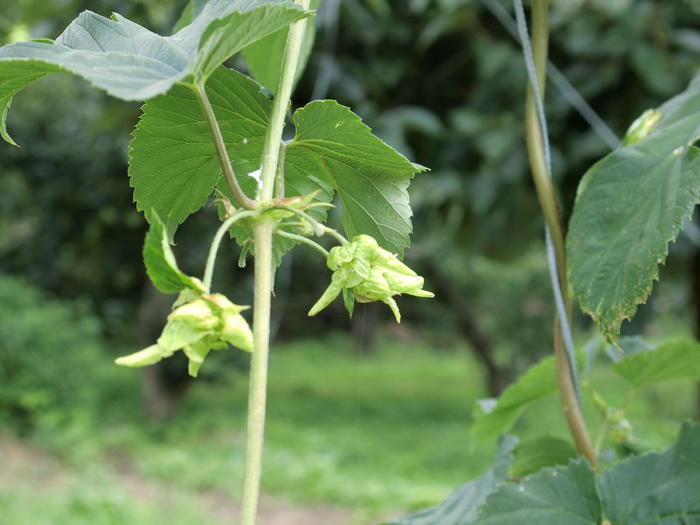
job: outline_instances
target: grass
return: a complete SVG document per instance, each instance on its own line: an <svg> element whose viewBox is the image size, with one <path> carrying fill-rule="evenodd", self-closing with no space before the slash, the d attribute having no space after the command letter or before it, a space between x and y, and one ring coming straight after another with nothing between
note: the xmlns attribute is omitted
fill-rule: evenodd
<svg viewBox="0 0 700 525"><path fill-rule="evenodd" d="M334 506L352 523L366 525L378 519L440 501L459 484L484 472L495 452L495 443L476 445L470 441L469 426L474 401L485 394L481 372L465 347L437 353L423 346L384 341L375 355L361 356L345 336L275 346L271 361L263 491L300 507ZM197 381L184 398L175 417L161 424L142 420L137 398L137 372L118 370L112 405L105 408L102 425L67 434L43 434L42 442L56 445L61 451L58 481L46 484L46 476L28 474L19 468L9 484L0 482L0 515L9 523L67 524L82 523L196 524L206 516L210 523L231 522L231 517L212 514L213 500L236 498L242 475L247 381L245 371L230 369L215 381ZM672 383L643 391L631 407L631 419L642 444L659 447L668 445L676 435L681 420L690 416L692 384ZM547 433L568 437L555 395L537 403L515 426L523 439ZM608 367L598 363L590 380L614 406L622 403L628 388ZM585 407L594 433L598 423L591 407Z"/></svg>
<svg viewBox="0 0 700 525"><path fill-rule="evenodd" d="M306 341L276 348L271 363L263 490L305 503L330 502L370 513L380 510L414 508L440 499L456 485L486 468L489 457L470 455L468 427L472 402L482 394L480 372L465 349L437 354L428 349L386 342L377 355L366 358L354 352L350 341L341 337L317 342ZM227 381L197 384L189 394L176 419L162 437L168 451L160 450L163 443L149 438L130 445L140 472L145 476L166 479L177 478L181 484L195 489L238 488L242 473L244 446L243 435L246 394L245 375L236 373Z"/></svg>

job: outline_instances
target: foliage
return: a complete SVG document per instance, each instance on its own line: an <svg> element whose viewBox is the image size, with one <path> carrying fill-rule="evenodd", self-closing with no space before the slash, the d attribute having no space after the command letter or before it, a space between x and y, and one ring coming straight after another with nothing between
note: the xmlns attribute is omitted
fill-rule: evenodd
<svg viewBox="0 0 700 525"><path fill-rule="evenodd" d="M408 182L420 168L382 142L349 110L332 101L313 102L295 114L296 136L290 145L282 142L285 119L303 48L309 1L268 0L240 1L213 0L188 5L173 36L162 37L118 14L107 19L86 10L55 41L42 39L0 47L0 135L12 145L16 145L7 132L5 119L15 93L47 74L65 71L78 75L109 94L124 100L146 100L162 95L170 113L188 112L195 100L195 119L172 140L171 129L141 121L139 131L158 146L166 139L177 155L160 154L155 172L132 177L137 205L156 226L147 237L144 254L148 272L160 290L182 292L157 344L116 360L117 364L133 367L151 365L181 349L188 358L190 375L196 376L208 352L230 344L252 352L246 462L240 519L244 525L255 525L260 487L264 433L273 272L282 254L278 247L273 261L273 235L327 251L308 237L329 233L344 246L349 241L305 212L330 204L318 199L329 185L341 194L347 233L378 242L365 234L374 234L384 247L399 252L408 244L410 210L407 191ZM226 75L224 62L253 42L289 26L280 69L279 90L271 106L261 150L256 151L260 167L243 175L235 173L220 121L205 86L210 77ZM213 269L222 235L237 221L247 234L242 246L255 254L254 334L240 313L243 309L221 294L211 294ZM168 243L177 226L207 202L219 180L223 221L211 245L202 283L181 273ZM406 292L426 297L420 278L388 251L381 255L387 291L378 292L374 273L351 290L359 301L383 300L392 306L399 322L398 310L390 295ZM198 169L182 170L181 154L188 163L193 153L177 149L193 143L186 128L202 120L209 134L197 159L215 159L219 169L208 168L206 177L198 176ZM224 82L225 98L240 102L254 82L245 80L239 89ZM311 188L301 195L286 194L287 181L294 186L297 178ZM137 144L131 150L132 165L153 154ZM228 121L226 127L244 135L247 124ZM257 183L250 197L239 178ZM294 172L295 161L311 163ZM172 188L169 183L173 175L178 179Z"/></svg>
<svg viewBox="0 0 700 525"><path fill-rule="evenodd" d="M518 479L534 473L545 467L565 464L576 457L576 450L570 442L559 438L547 436L526 441L518 444L513 453L514 459L509 471L511 477Z"/></svg>
<svg viewBox="0 0 700 525"><path fill-rule="evenodd" d="M429 525L439 523L443 525L458 525L462 523L467 523L476 519L479 507L486 501L487 496L493 492L498 484L503 483L507 478L509 465L512 459L511 455L513 447L517 444L517 440L511 436L503 436L501 440L498 455L492 467L482 477L466 483L460 487L441 504L436 507L424 509L418 512L391 522L386 525Z"/></svg>
<svg viewBox="0 0 700 525"><path fill-rule="evenodd" d="M101 324L85 303L75 302L70 303L53 300L25 282L0 274L0 420L22 432L59 428L88 421L94 416L100 405L102 380L105 376L104 346L101 336Z"/></svg>
<svg viewBox="0 0 700 525"><path fill-rule="evenodd" d="M685 219L690 217L694 208L700 201L700 158L693 143L700 138L700 129L697 123L700 106L700 78L683 93L660 106L652 124L641 137L610 154L592 167L581 181L571 221L568 242L570 281L583 310L591 315L605 336L611 341L618 332L622 320L633 317L639 303L644 302L650 294L653 281L658 277L657 266L664 261L668 252L668 243L677 237Z"/></svg>
<svg viewBox="0 0 700 525"><path fill-rule="evenodd" d="M509 386L497 400L489 399L480 401L476 411L474 424L471 429L475 439L479 441L485 441L493 439L499 435L508 431L526 408L533 402L556 391L557 387L554 358L550 356L531 367L514 383Z"/></svg>
<svg viewBox="0 0 700 525"><path fill-rule="evenodd" d="M700 507L696 497L700 486L700 425L684 424L676 443L662 453L652 453L630 458L606 471L599 478L584 460L574 460L567 465L544 469L516 483L503 481L495 486L485 503L479 506L477 513L470 510L448 522L463 525L513 525L532 520L543 523L555 523L563 525L598 525L605 517L615 524L626 525L653 522L672 524L691 523L700 514ZM445 523L440 516L434 515L431 521L422 521L410 517L398 522L407 525L426 523L432 524Z"/></svg>
<svg viewBox="0 0 700 525"><path fill-rule="evenodd" d="M697 342L689 341L677 341L663 344L646 351L627 356L615 363L614 370L637 388L663 381L683 379L700 379L700 346Z"/></svg>

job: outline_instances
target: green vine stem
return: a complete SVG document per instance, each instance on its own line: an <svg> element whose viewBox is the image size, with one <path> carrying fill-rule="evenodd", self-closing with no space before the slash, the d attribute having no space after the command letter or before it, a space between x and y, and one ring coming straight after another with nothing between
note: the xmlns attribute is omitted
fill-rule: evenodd
<svg viewBox="0 0 700 525"><path fill-rule="evenodd" d="M272 199L274 190L275 180L282 143L282 133L299 62L307 20L304 19L290 26L284 53L282 71L277 91L274 100L270 124L267 130L262 161L262 184L259 200L264 201ZM310 0L298 0L297 3L304 9L308 11Z"/></svg>
<svg viewBox="0 0 700 525"><path fill-rule="evenodd" d="M233 170L220 127L203 84L195 84L195 92L199 101L211 132L216 148L218 159L228 185L235 199L239 205L247 209L254 209L256 203L245 194L240 186Z"/></svg>
<svg viewBox="0 0 700 525"><path fill-rule="evenodd" d="M264 438L269 345L271 300L273 275L272 260L272 237L275 224L263 216L254 227L255 255L255 290L253 320L254 348L251 363L248 409L246 455L241 514L241 525L255 525L260 487ZM306 24L305 19L290 25L284 53L282 72L274 101L270 124L267 130L262 159L261 177L262 183L258 197L259 201L268 201L272 199L282 143L282 133L299 62ZM309 9L309 0L299 0L299 4L305 9Z"/></svg>
<svg viewBox="0 0 700 525"><path fill-rule="evenodd" d="M529 85L527 94L526 117L526 129L527 145L532 174L541 208L553 242L559 279L566 310L570 313L571 305L566 274L566 259L564 230L556 200L553 184L548 172L543 141L533 89ZM558 319L556 317L554 331L554 342L557 377L562 405L569 428L579 453L587 459L595 469L599 470L598 458L590 438L578 401ZM532 0L532 44L534 63L540 96L544 96L548 50L549 29L548 16L548 0Z"/></svg>
<svg viewBox="0 0 700 525"><path fill-rule="evenodd" d="M272 234L274 226L273 222L261 222L254 227L255 253L255 282L253 324L254 348L252 355L249 388L245 470L241 514L241 525L255 525L262 469L262 463L265 423L267 379L269 346L271 298L272 292Z"/></svg>

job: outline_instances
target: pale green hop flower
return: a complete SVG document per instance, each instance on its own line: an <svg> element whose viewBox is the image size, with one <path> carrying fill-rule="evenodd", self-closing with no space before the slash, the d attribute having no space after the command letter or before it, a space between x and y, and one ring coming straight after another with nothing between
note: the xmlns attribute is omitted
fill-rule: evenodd
<svg viewBox="0 0 700 525"><path fill-rule="evenodd" d="M329 286L310 310L308 315L315 315L331 303L342 291L348 309L351 315L355 300L362 302L382 301L389 306L399 323L401 316L393 296L407 294L419 297L434 297L433 293L423 290L424 279L399 260L397 256L380 247L375 239L367 235L357 235L349 244L332 248L327 256L327 266L334 272Z"/></svg>
<svg viewBox="0 0 700 525"><path fill-rule="evenodd" d="M249 352L253 350L253 335L248 323L240 314L246 307L236 305L222 294L203 294L196 298L188 297L189 301L176 307L168 317L168 321L156 344L133 354L118 358L115 362L119 365L133 367L147 366L170 356L177 350L182 350L189 359L189 374L196 377L206 357L211 350L226 348L227 343Z"/></svg>

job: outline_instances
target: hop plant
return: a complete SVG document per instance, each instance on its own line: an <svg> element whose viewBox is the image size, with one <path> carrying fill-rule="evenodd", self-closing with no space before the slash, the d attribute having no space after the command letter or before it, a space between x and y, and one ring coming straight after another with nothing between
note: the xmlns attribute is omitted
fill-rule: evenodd
<svg viewBox="0 0 700 525"><path fill-rule="evenodd" d="M228 344L249 352L253 351L253 335L248 323L240 313L248 307L236 305L222 294L202 294L192 299L192 295L186 296L186 302L176 307L168 317L167 323L157 343L135 353L115 359L116 364L131 367L139 367L153 364L174 354L177 350L183 350L189 361L189 374L196 377L209 351L226 348Z"/></svg>
<svg viewBox="0 0 700 525"><path fill-rule="evenodd" d="M331 249L327 258L327 265L333 272L331 283L307 314L312 317L325 308L342 292L346 306L351 316L355 301L364 302L382 301L389 306L398 323L401 319L400 311L393 297L402 294L432 298L434 294L423 289L424 279L399 260L397 256L380 247L375 239L367 235L357 235L348 244Z"/></svg>

